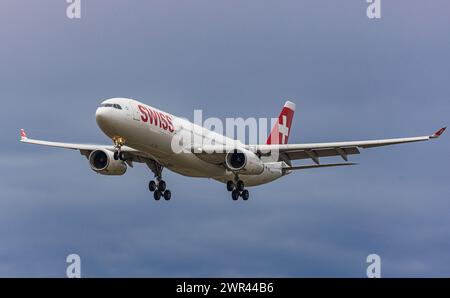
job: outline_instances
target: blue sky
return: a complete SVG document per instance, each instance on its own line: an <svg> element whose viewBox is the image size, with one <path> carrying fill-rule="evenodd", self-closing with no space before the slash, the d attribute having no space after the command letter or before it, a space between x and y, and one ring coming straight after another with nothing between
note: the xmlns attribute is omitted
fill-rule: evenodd
<svg viewBox="0 0 450 298"><path fill-rule="evenodd" d="M344 276L365 277L367 254L376 253L382 258L382 276L450 276L450 237L449 135L445 135L438 141L367 150L350 159L360 164L354 167L300 171L270 184L251 189L251 200L233 202L224 185L204 179L193 179L166 172L165 176L174 197L170 202L155 202L145 186L153 174L140 164L121 177L104 177L91 171L86 160L76 151L52 149L19 144L19 129L25 127L30 137L62 141L110 143L95 124L94 111L103 99L120 96L135 98L173 114L193 118L193 109L203 109L203 117L276 117L286 98L298 104L290 143L314 142L425 135L448 123L450 111L450 4L446 0L426 1L406 0L382 1L382 19L374 21L366 17L366 0L257 1L116 1L82 1L82 19L70 21L65 15L66 1L5 1L0 3L0 88L2 105L0 123L3 144L0 151L0 276L65 276L67 254L78 253L82 258L82 276Z"/></svg>

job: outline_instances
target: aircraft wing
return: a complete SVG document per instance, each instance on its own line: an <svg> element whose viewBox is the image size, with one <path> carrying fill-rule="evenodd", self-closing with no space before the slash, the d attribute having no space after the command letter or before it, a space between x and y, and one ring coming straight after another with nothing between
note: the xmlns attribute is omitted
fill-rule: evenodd
<svg viewBox="0 0 450 298"><path fill-rule="evenodd" d="M21 136L20 141L23 143L39 145L53 147L76 150L79 150L81 154L89 158L89 155L92 151L100 149L111 151L115 150L114 146L110 145L84 144L69 143L38 140L28 138L24 129L21 129ZM121 150L125 155L125 159L129 165L132 165L131 161L147 163L149 160L153 160L153 158L147 154L126 146L122 146Z"/></svg>
<svg viewBox="0 0 450 298"><path fill-rule="evenodd" d="M399 144L423 141L438 138L447 128L443 127L431 135L414 137L356 141L319 143L299 144L285 144L281 145L275 144L253 145L246 145L242 146L237 143L234 145L214 145L192 146L190 151L203 160L215 164L223 164L227 152L244 147L246 149L260 156L273 156L278 155L278 161L286 161L289 165L291 160L310 159L319 165L321 157L339 156L348 162L348 155L359 154L361 149L371 148ZM290 168L294 170L298 168Z"/></svg>
<svg viewBox="0 0 450 298"><path fill-rule="evenodd" d="M360 153L360 148L364 149L391 145L415 142L424 141L437 138L445 131L446 127L443 127L431 135L425 136L402 138L398 138L374 140L339 142L318 143L302 144L270 145L258 145L254 148L262 155L275 151L280 155L279 160L286 160L311 159L318 165L320 157L341 156L346 161L348 161L348 155L356 154Z"/></svg>

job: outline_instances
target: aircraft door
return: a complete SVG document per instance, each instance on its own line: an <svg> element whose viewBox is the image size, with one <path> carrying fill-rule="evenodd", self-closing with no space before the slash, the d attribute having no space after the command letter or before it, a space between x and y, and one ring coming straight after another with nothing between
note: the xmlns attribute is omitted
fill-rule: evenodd
<svg viewBox="0 0 450 298"><path fill-rule="evenodd" d="M130 112L133 119L133 120L138 121L140 121L140 114L138 110L138 108L134 101L130 100L129 103L129 107L130 105L131 110Z"/></svg>

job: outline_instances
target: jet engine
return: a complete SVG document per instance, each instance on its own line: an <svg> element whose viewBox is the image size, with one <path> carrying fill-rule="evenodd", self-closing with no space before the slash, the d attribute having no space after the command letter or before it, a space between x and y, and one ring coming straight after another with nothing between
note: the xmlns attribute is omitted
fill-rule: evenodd
<svg viewBox="0 0 450 298"><path fill-rule="evenodd" d="M124 175L127 169L127 165L121 160L115 160L113 156L114 153L108 150L103 150L99 149L91 152L89 156L89 163L92 169L96 172L103 175Z"/></svg>
<svg viewBox="0 0 450 298"><path fill-rule="evenodd" d="M245 175L256 175L261 174L264 170L264 166L261 160L257 155L250 151L243 149L236 149L227 153L225 159L226 167L230 170L237 173Z"/></svg>

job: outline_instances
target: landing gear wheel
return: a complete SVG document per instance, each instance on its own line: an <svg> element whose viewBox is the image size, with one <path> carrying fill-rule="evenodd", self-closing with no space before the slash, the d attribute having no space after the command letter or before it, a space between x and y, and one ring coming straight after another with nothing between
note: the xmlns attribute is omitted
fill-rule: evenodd
<svg viewBox="0 0 450 298"><path fill-rule="evenodd" d="M163 194L164 199L167 201L171 199L171 191L169 190L165 190Z"/></svg>
<svg viewBox="0 0 450 298"><path fill-rule="evenodd" d="M239 196L239 191L237 190L233 190L231 194L232 195L232 199L235 201L238 200Z"/></svg>
<svg viewBox="0 0 450 298"><path fill-rule="evenodd" d="M162 171L164 167L160 163L155 160L150 160L146 162L146 163L149 168L153 173L155 178L151 181L149 183L149 189L150 191L154 191L154 196L155 200L159 200L162 195L166 201L171 199L171 194L170 190L166 189L166 183L162 178Z"/></svg>
<svg viewBox="0 0 450 298"><path fill-rule="evenodd" d="M227 190L231 192L232 191L234 190L234 182L232 181L228 181L227 184Z"/></svg>
<svg viewBox="0 0 450 298"><path fill-rule="evenodd" d="M118 158L123 161L125 160L125 157L124 152L120 151L118 154Z"/></svg>
<svg viewBox="0 0 450 298"><path fill-rule="evenodd" d="M149 186L149 191L152 192L154 192L157 188L156 182L152 180L149 182L148 188Z"/></svg>
<svg viewBox="0 0 450 298"><path fill-rule="evenodd" d="M249 191L245 189L245 190L242 191L241 195L243 199L244 201L245 199L245 201L249 199Z"/></svg>
<svg viewBox="0 0 450 298"><path fill-rule="evenodd" d="M160 180L158 183L158 190L161 190L159 191L164 192L166 189L166 182L164 180Z"/></svg>
<svg viewBox="0 0 450 298"><path fill-rule="evenodd" d="M241 192L244 190L244 182L242 180L238 180L236 185L236 189Z"/></svg>
<svg viewBox="0 0 450 298"><path fill-rule="evenodd" d="M159 200L160 200L162 194L161 191L157 190L155 190L154 193L154 199L158 201Z"/></svg>
<svg viewBox="0 0 450 298"><path fill-rule="evenodd" d="M121 148L125 143L125 139L119 136L114 136L112 139L114 143L114 147L115 149L114 154L113 156L114 160L119 160L119 159L123 161L125 160L123 152L121 152Z"/></svg>

